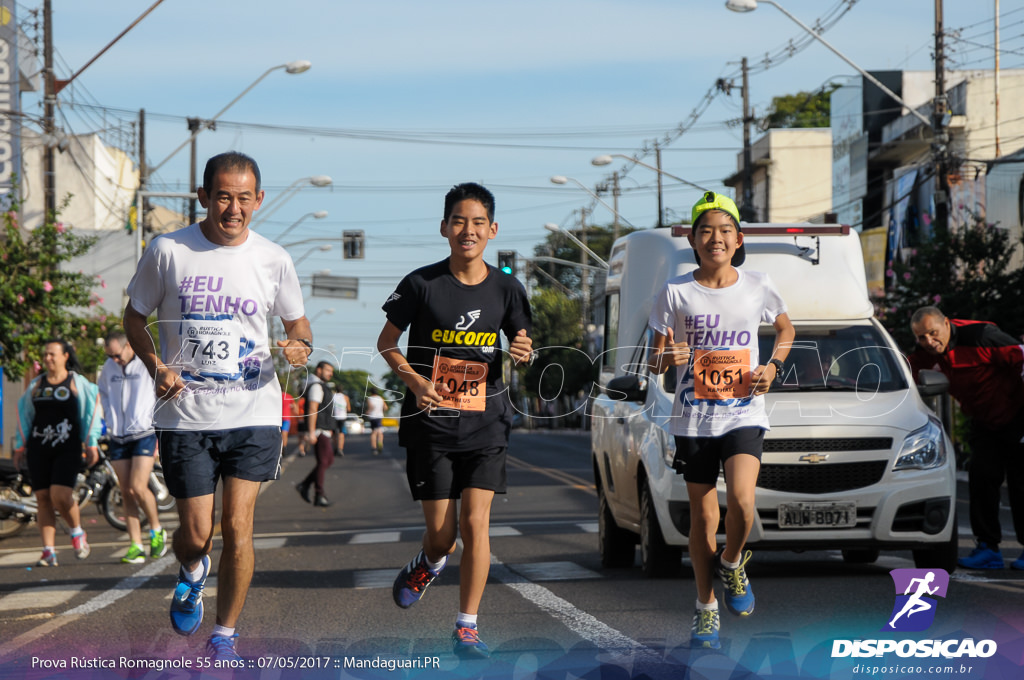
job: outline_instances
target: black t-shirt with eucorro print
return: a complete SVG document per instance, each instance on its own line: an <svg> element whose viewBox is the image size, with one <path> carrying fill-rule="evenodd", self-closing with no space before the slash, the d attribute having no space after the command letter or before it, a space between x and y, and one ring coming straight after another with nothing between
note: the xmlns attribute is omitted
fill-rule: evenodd
<svg viewBox="0 0 1024 680"><path fill-rule="evenodd" d="M512 408L502 379L503 355L499 331L511 341L521 329L532 331L531 313L525 290L517 279L489 265L486 279L477 285L465 285L452 274L447 259L413 271L404 278L382 307L391 323L404 331L409 330L406 359L419 374L433 381L438 392L444 399L443 406L424 413L416 406L414 394L408 390L403 404L398 443L405 448L426 445L451 451L466 451L507 445L511 426Z"/></svg>

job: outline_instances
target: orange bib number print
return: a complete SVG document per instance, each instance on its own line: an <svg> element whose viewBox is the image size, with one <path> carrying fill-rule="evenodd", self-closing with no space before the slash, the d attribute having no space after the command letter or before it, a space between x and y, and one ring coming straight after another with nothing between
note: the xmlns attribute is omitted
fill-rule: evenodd
<svg viewBox="0 0 1024 680"><path fill-rule="evenodd" d="M487 364L473 361L459 360L441 356L437 356L434 364L432 380L438 393L442 399L441 408L449 408L465 411L485 411L486 383L488 372Z"/></svg>
<svg viewBox="0 0 1024 680"><path fill-rule="evenodd" d="M695 350L695 357L693 367L695 383L694 387L696 399L716 401L747 398L751 391L750 349L740 350Z"/></svg>

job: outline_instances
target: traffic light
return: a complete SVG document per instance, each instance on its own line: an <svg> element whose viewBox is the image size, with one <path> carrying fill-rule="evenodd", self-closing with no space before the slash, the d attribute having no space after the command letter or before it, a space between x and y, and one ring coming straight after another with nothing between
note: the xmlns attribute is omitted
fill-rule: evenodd
<svg viewBox="0 0 1024 680"><path fill-rule="evenodd" d="M498 252L498 267L504 274L514 275L516 270L516 251L509 251L503 250Z"/></svg>
<svg viewBox="0 0 1024 680"><path fill-rule="evenodd" d="M364 259L365 247L365 236L363 230L343 230L343 259Z"/></svg>

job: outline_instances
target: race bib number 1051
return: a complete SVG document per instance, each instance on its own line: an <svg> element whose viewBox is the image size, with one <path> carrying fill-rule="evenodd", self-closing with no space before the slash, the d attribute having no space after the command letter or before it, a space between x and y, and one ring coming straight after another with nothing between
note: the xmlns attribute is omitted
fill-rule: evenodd
<svg viewBox="0 0 1024 680"><path fill-rule="evenodd" d="M748 398L751 390L750 349L741 350L696 350L693 365L695 398L703 400L711 400L715 401Z"/></svg>

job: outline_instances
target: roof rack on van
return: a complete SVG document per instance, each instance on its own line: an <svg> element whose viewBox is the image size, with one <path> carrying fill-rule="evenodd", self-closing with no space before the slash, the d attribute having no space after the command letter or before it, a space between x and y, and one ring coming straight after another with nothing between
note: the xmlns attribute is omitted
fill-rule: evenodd
<svg viewBox="0 0 1024 680"><path fill-rule="evenodd" d="M848 235L851 226L844 224L819 224L793 223L789 224L783 223L741 223L741 230L748 235L801 235L810 236L833 235ZM672 237L684 237L689 235L693 225L672 225Z"/></svg>
<svg viewBox="0 0 1024 680"><path fill-rule="evenodd" d="M741 223L742 231L746 236L793 236L798 249L797 253L815 265L820 263L820 237L837 235L844 236L850 234L850 226L845 224L770 223ZM686 237L692 232L692 225L672 225L672 237ZM816 243L814 248L802 247L797 244L797 237L814 237Z"/></svg>

